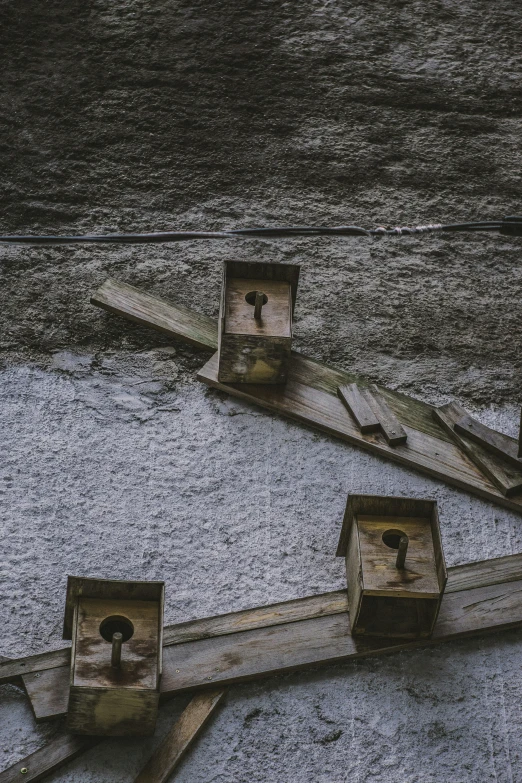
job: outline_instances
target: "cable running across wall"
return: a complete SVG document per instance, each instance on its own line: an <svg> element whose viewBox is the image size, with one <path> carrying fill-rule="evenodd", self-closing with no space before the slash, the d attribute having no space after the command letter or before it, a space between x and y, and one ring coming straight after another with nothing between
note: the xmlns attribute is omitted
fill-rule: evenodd
<svg viewBox="0 0 522 783"><path fill-rule="evenodd" d="M73 235L0 235L0 243L8 244L39 245L57 245L81 243L126 243L131 244L154 243L163 243L194 240L219 240L235 238L281 238L299 236L305 237L326 236L361 236L369 238L395 237L440 232L459 232L494 231L513 236L522 236L522 216L513 216L496 220L443 224L429 224L411 227L380 227L369 229L351 225L341 226L300 226L229 229L221 231L171 231L140 233L128 233Z"/></svg>

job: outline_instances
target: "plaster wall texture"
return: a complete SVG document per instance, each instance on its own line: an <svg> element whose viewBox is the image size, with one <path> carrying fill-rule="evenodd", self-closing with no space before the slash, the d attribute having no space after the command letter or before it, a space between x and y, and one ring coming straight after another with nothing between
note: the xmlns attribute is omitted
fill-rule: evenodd
<svg viewBox="0 0 522 783"><path fill-rule="evenodd" d="M54 370L13 366L0 374L3 495L2 654L16 656L60 646L66 573L128 578L166 579L166 622L175 622L344 587L344 561L334 558L347 492L366 492L436 498L439 504L443 541L449 564L522 551L522 529L519 516L194 383L170 386L176 363L176 347L101 358L64 352L54 355ZM476 639L381 659L363 661L231 688L228 700L180 769L179 781L477 781L521 780L519 753L522 650L519 631L492 638ZM155 740L108 741L49 778L55 781L130 781L186 700L162 708L162 720ZM6 765L32 751L53 734L53 726L35 725L23 692L14 686L3 686L0 700L2 761ZM489 410L480 418L513 433L515 410Z"/></svg>
<svg viewBox="0 0 522 783"><path fill-rule="evenodd" d="M515 436L520 407L522 286L519 240L485 234L384 241L306 239L143 246L0 247L0 501L1 505L0 654L12 657L59 647L67 573L166 580L166 622L185 620L344 587L344 565L333 557L348 491L437 498L448 565L522 551L522 521L518 515L201 386L193 378L207 357L89 306L89 294L109 275L217 316L221 260L229 257L303 264L295 325L296 347L309 355L438 404L455 399L492 426ZM300 4L251 0L92 1L41 0L35 3L1 3L1 231L17 233L66 233L287 224L411 224L497 217L520 212L521 14L515 0L361 1L306 0ZM512 632L235 687L177 772L180 783L396 783L521 783L521 632ZM53 775L50 782L105 783L130 781L187 701L181 698L164 706L155 738L107 741ZM54 736L61 724L34 724L25 695L13 685L0 687L0 768L7 767Z"/></svg>

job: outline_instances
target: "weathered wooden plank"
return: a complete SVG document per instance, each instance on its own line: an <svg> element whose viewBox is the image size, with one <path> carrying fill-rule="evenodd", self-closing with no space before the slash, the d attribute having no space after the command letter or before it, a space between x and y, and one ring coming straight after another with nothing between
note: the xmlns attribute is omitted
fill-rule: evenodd
<svg viewBox="0 0 522 783"><path fill-rule="evenodd" d="M45 669L52 669L58 667L68 666L70 663L70 646L41 654L34 655L23 658L6 660L0 663L0 684L14 681L20 676L33 672L39 672Z"/></svg>
<svg viewBox="0 0 522 783"><path fill-rule="evenodd" d="M230 684L333 663L364 656L381 654L458 639L464 636L482 634L522 625L522 581L448 594L443 600L432 639L398 643L394 640L351 636L348 614L335 615L278 626L172 646L165 650L165 670L161 688L164 693L174 693L219 685Z"/></svg>
<svg viewBox="0 0 522 783"><path fill-rule="evenodd" d="M226 691L221 689L199 693L194 696L165 738L135 779L135 783L166 783L170 776L192 744L197 738L212 715L225 696Z"/></svg>
<svg viewBox="0 0 522 783"><path fill-rule="evenodd" d="M303 365L309 362L293 352L291 360L287 384L283 387L270 387L258 385L225 384L218 382L216 353L198 373L198 379L210 386L308 425L403 465L418 470L431 476L522 513L522 493L515 497L506 497L497 488L467 457L455 443L428 434L408 426L402 417L401 422L407 436L407 443L398 448L388 445L380 433L362 433L338 397L317 389L303 380L308 375ZM383 394L389 405L391 398L388 394Z"/></svg>
<svg viewBox="0 0 522 783"><path fill-rule="evenodd" d="M356 383L339 386L337 390L338 395L344 403L352 415L362 433L366 433L379 431L380 427L379 421L376 415L373 411Z"/></svg>
<svg viewBox="0 0 522 783"><path fill-rule="evenodd" d="M342 590L303 598L214 617L201 619L167 627L164 632L164 646L205 638L230 634L244 630L248 630L298 621L306 619L345 612L348 608L346 591Z"/></svg>
<svg viewBox="0 0 522 783"><path fill-rule="evenodd" d="M27 783L41 780L49 774L77 756L100 742L102 738L94 737L81 737L64 731L59 736L41 748L0 773L0 783L21 783Z"/></svg>
<svg viewBox="0 0 522 783"><path fill-rule="evenodd" d="M186 690L239 680L245 677L268 676L279 671L278 662L282 661L281 670L317 665L357 654L371 654L400 648L393 640L383 649L381 641L359 639L350 641L346 590L319 596L193 622L180 624L178 636L175 625L169 629L170 643L164 650L164 672L161 692ZM433 638L438 638L443 617L454 619L454 626L448 625L441 641L470 632L480 634L522 622L522 599L518 585L522 585L522 555L513 555L494 560L472 563L448 569L448 583ZM42 719L58 717L66 712L68 695L68 667L63 667L23 676L23 680L36 717ZM482 610L465 611L459 618L452 607L476 603L480 599ZM248 652L246 660L239 653L245 645ZM509 612L503 614L503 605L506 601ZM301 600L304 604L302 613L297 607ZM496 616L494 609L498 603L499 611ZM493 607L485 615L483 609Z"/></svg>
<svg viewBox="0 0 522 783"><path fill-rule="evenodd" d="M379 422L380 427L388 444L393 447L406 443L407 438L407 434L402 427L400 422L397 417L389 407L381 396L378 387L373 383L371 388L364 390L366 398L370 406L373 410Z"/></svg>
<svg viewBox="0 0 522 783"><path fill-rule="evenodd" d="M232 613L165 626L164 631L164 646L248 630L344 612L348 610L346 590L341 590ZM492 584L522 579L522 553L489 560L469 563L449 568L446 593L486 586ZM23 674L27 689L32 683L38 688L40 677L35 676L45 670L68 667L70 663L70 647L18 659L5 659L0 665L0 683L15 681Z"/></svg>
<svg viewBox="0 0 522 783"><path fill-rule="evenodd" d="M224 697L226 689L201 692L194 696L159 747L136 779L136 783L156 783L167 780L202 730ZM53 740L29 756L0 773L0 783L13 783L13 781L38 781L95 745L102 741L102 737L88 737L71 734L65 730Z"/></svg>
<svg viewBox="0 0 522 783"><path fill-rule="evenodd" d="M512 581L522 580L522 554L515 554L483 561L472 562L448 568L448 580L446 586L445 593L459 592Z"/></svg>
<svg viewBox="0 0 522 783"><path fill-rule="evenodd" d="M198 348L216 350L218 343L218 336L217 324L212 318L195 312L181 305L175 305L119 281L108 279L91 298L91 303L117 315L120 315L139 324L151 327L189 343Z"/></svg>
<svg viewBox="0 0 522 783"><path fill-rule="evenodd" d="M490 428L466 414L459 420L455 422L454 428L456 432L476 442L488 451L490 451L508 462L516 468L519 472L522 471L522 461L518 455L519 444L517 440Z"/></svg>
<svg viewBox="0 0 522 783"><path fill-rule="evenodd" d="M496 455L488 451L480 445L466 436L455 431L455 424L467 415L465 409L456 403L452 402L433 410L433 416L446 430L455 442L506 497L518 496L522 491L522 472L514 468Z"/></svg>
<svg viewBox="0 0 522 783"><path fill-rule="evenodd" d="M164 627L163 646L213 636L304 619L340 612L348 610L345 590L328 593L283 602L269 606L240 611L224 615L200 619ZM40 678L30 677L31 674L40 674L43 670L52 669L70 665L70 647L22 658L0 662L0 684L17 680L21 676L27 677L27 685Z"/></svg>

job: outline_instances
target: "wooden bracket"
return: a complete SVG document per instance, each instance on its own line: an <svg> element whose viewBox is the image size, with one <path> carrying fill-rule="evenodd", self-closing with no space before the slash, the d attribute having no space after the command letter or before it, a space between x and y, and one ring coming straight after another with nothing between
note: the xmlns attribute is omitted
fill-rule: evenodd
<svg viewBox="0 0 522 783"><path fill-rule="evenodd" d="M369 388L360 388L356 383L338 386L337 394L344 403L356 421L362 433L381 431L389 445L393 447L406 443L407 435L397 417L386 403L379 391L378 387L374 384Z"/></svg>
<svg viewBox="0 0 522 783"><path fill-rule="evenodd" d="M448 434L473 462L507 498L522 493L522 469L516 468L504 458L486 448L476 438L472 438L466 426L466 422L470 418L464 408L455 402L433 409L433 417L438 421ZM482 433L483 424L479 428L473 426L473 430ZM516 441L514 441L514 448L516 451ZM497 437L501 433L494 433ZM460 425L464 420L464 426ZM500 436L504 439L508 436Z"/></svg>
<svg viewBox="0 0 522 783"><path fill-rule="evenodd" d="M473 418L469 414L465 414L462 418L455 422L454 427L456 432L472 440L480 445L488 451L500 457L520 471L522 471L522 460L519 456L519 443L517 440L490 428Z"/></svg>

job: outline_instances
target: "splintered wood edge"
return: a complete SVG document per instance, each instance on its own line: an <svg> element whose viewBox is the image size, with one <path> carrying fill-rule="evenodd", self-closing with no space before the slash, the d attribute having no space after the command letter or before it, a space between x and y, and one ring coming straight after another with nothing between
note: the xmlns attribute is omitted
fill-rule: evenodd
<svg viewBox="0 0 522 783"><path fill-rule="evenodd" d="M198 693L193 697L181 715L161 743L156 749L136 778L134 783L165 783L200 734L223 699L226 693L226 688Z"/></svg>

